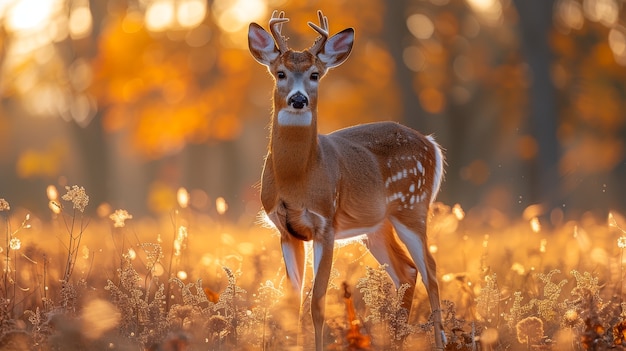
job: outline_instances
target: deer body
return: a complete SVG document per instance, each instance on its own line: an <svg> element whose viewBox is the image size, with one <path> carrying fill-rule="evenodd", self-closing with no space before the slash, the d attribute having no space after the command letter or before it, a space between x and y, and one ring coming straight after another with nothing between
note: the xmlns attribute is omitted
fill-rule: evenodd
<svg viewBox="0 0 626 351"><path fill-rule="evenodd" d="M276 81L269 147L262 175L261 199L264 210L281 234L281 246L288 276L295 290L302 295L305 260L304 241L313 241L313 281L311 311L315 333L316 350L323 350L324 301L332 264L334 241L364 234L368 235L366 245L380 264L387 264L387 270L397 287L407 282L411 287L405 293L403 306L410 311L418 271L427 289L435 323L436 347L443 348L439 295L435 271L435 262L427 247L426 226L428 209L437 194L443 174L443 157L440 149L433 139L394 122L369 123L340 130L327 135L317 134L317 83L327 70L342 63L349 56L355 31L347 29L328 39L328 20L319 12L320 26L308 23L323 36L309 49L299 53L289 50L280 32L280 26L287 20L282 13L269 20L272 36L256 24L250 24L249 37L250 51L259 62L267 66Z"/></svg>

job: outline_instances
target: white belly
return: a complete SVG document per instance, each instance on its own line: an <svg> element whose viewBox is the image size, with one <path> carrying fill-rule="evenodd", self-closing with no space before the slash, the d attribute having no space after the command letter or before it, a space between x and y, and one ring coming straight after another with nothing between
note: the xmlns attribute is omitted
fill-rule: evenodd
<svg viewBox="0 0 626 351"><path fill-rule="evenodd" d="M337 230L335 234L335 239L338 240L352 239L356 237L369 234L377 231L382 227L382 223L377 224L377 225L369 227L350 228Z"/></svg>

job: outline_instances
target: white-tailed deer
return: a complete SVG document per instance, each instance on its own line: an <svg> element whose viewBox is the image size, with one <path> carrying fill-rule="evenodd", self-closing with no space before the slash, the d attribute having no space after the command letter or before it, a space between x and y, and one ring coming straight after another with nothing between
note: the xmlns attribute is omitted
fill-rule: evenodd
<svg viewBox="0 0 626 351"><path fill-rule="evenodd" d="M325 135L317 134L317 115L318 83L328 70L343 63L351 53L355 31L350 27L329 38L328 19L318 10L320 25L308 23L320 36L310 48L300 52L289 49L281 33L282 25L289 20L275 11L269 22L271 35L255 22L250 24L248 37L250 51L256 60L267 67L275 80L270 141L262 176L261 201L265 211L280 233L282 251L288 277L301 297L305 264L305 241L313 240L313 278L311 312L315 333L315 346L318 351L323 349L324 301L331 270L334 241L367 233L366 245L379 263L387 265L387 271L397 287L405 283L411 285L404 296L403 306L410 312L418 271L427 290L433 315L436 348L443 349L445 340L441 319L440 303L435 261L428 248L426 232L428 210L439 189L442 178L444 161L441 149L433 139L395 122L370 123L347 128Z"/></svg>

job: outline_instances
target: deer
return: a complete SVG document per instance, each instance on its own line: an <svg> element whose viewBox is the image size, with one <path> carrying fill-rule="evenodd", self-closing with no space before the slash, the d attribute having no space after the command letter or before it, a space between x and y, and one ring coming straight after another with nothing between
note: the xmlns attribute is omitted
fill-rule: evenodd
<svg viewBox="0 0 626 351"><path fill-rule="evenodd" d="M248 35L249 51L256 61L267 67L274 80L269 142L262 173L260 197L263 210L280 234L280 245L288 279L299 297L301 314L305 293L303 283L306 261L306 242L312 242L313 262L313 281L310 293L311 313L316 351L323 350L325 299L332 267L334 243L366 234L365 245L374 258L385 268L397 288L409 284L401 304L410 313L418 271L427 292L434 324L435 349L443 349L445 344L435 259L429 250L426 231L429 209L439 191L444 172L444 156L441 148L433 138L393 121L366 123L338 130L328 134L319 134L317 128L318 84L327 72L345 62L352 50L355 34L354 28L347 28L329 38L328 18L318 11L319 25L312 22L307 23L319 36L310 48L300 51L290 49L282 32L282 25L289 20L283 12L274 11L269 22L270 33L257 23L250 23Z"/></svg>

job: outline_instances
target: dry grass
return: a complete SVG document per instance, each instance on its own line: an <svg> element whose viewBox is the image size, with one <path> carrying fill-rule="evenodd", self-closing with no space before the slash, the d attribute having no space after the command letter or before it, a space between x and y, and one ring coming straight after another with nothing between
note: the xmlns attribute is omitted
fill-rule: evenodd
<svg viewBox="0 0 626 351"><path fill-rule="evenodd" d="M308 318L298 321L298 306L286 280L277 235L250 220L250 225L228 223L221 218L204 215L185 208L174 209L165 219L133 219L125 212L100 211L101 215L88 218L83 211L89 199L81 188L70 188L62 198L50 193L53 220L41 220L0 201L0 230L3 275L0 281L0 350L285 350L296 346L300 327L305 330L302 343L307 344L312 331ZM499 213L473 210L465 217L460 209L437 204L429 225L430 244L438 262L448 350L599 350L621 348L626 339L626 310L622 301L626 240L623 218L614 213L604 224L585 217L576 222L563 222L551 230L542 229L536 220L507 221ZM411 317L398 305L404 288L397 292L382 268L378 266L361 243L355 242L337 248L327 300L327 350L378 350L425 349L431 346L432 334L426 293L419 282ZM302 310L309 313L306 300Z"/></svg>

